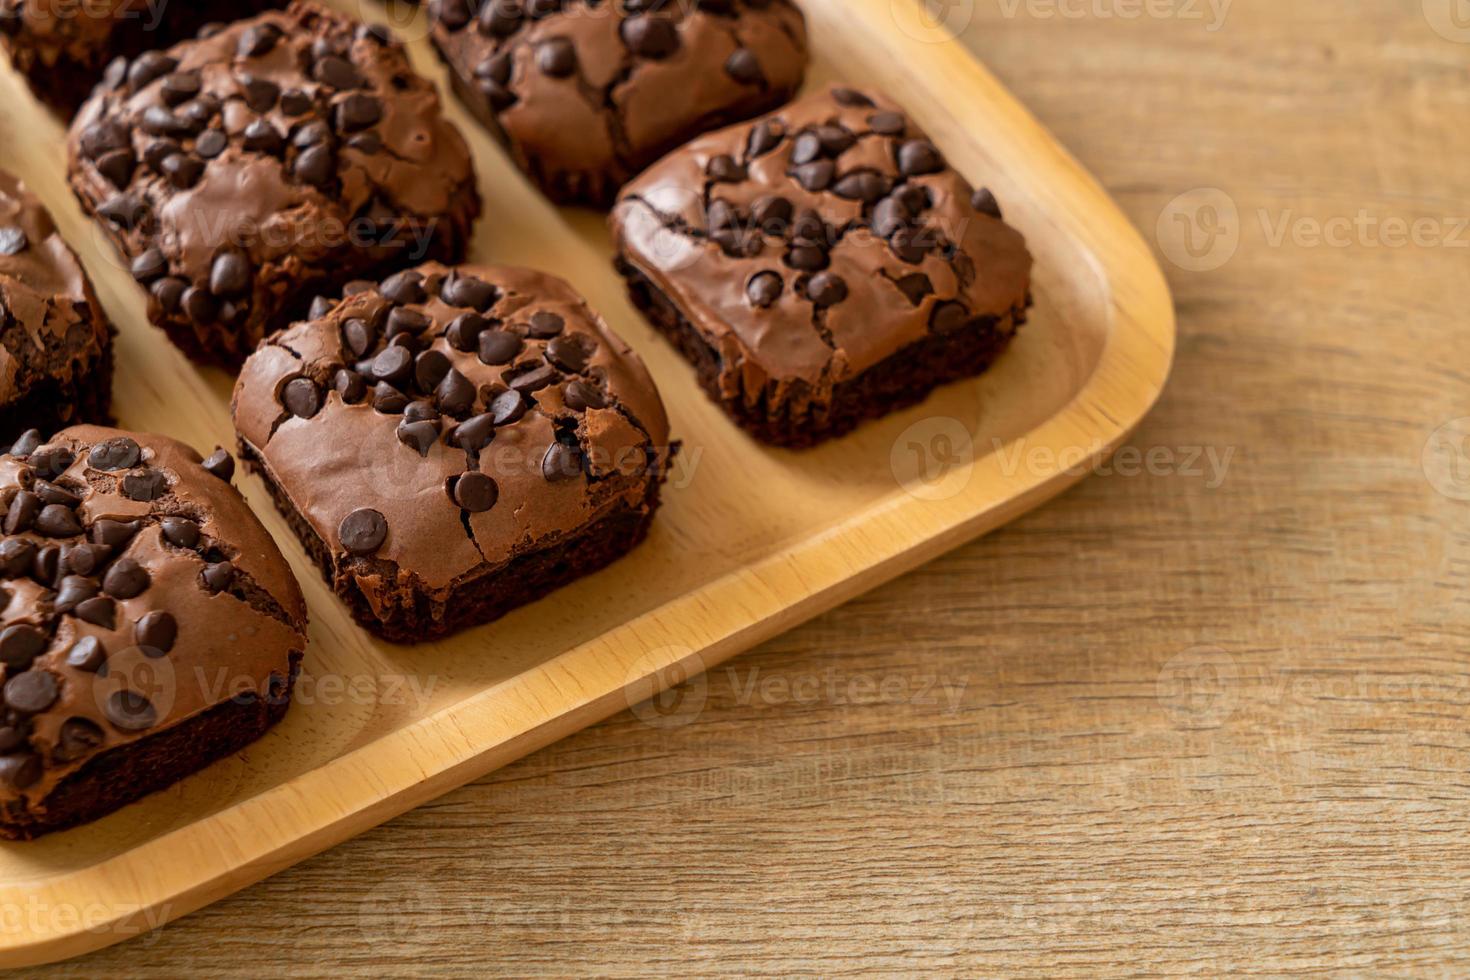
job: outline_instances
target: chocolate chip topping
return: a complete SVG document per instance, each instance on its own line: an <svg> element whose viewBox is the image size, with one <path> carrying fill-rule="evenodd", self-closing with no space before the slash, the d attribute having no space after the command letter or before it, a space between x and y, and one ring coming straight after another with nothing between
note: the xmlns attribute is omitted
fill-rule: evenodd
<svg viewBox="0 0 1470 980"><path fill-rule="evenodd" d="M807 62L806 28L800 9L789 0L703 0L693 3L516 0L476 3L465 0L436 0L430 6L432 39L455 74L456 91L479 115L507 137L517 162L539 180L554 200L607 206L619 185L668 150L708 129L711 120L745 119L786 102L800 86Z"/></svg>
<svg viewBox="0 0 1470 980"><path fill-rule="evenodd" d="M676 299L677 313L721 355L719 388L754 401L773 389L799 403L770 407L794 418L817 412L836 386L931 335L958 329L1013 330L1029 300L1030 259L1020 235L1000 222L993 198L972 188L910 119L887 100L844 87L793 104L758 120L700 138L656 164L626 187L611 220L627 274L646 279L654 291Z"/></svg>
<svg viewBox="0 0 1470 980"><path fill-rule="evenodd" d="M163 687L166 699L130 685L159 674L138 668L148 659L169 656L179 679L227 667L235 677L251 677L256 694L265 697L289 670L289 654L303 647L304 602L284 560L236 491L210 471L194 451L163 437L134 435L98 427L75 427L49 439L25 438L0 457L0 496L19 512L0 538L0 578L9 601L0 605L0 808L14 814L43 800L48 792L93 757L212 708L221 694L183 680ZM231 576L232 594L218 599L199 586L208 569L241 561Z"/></svg>
<svg viewBox="0 0 1470 980"><path fill-rule="evenodd" d="M669 432L661 403L643 366L563 281L530 270L429 265L346 295L325 317L299 324L263 345L242 371L235 402L237 428L252 454L257 454L341 564L351 557L395 563L435 589L555 535L572 533L616 500L642 502L649 480L659 478ZM317 413L309 418L285 415L275 395L292 377L335 378ZM351 377L366 377L375 386L370 399L339 396ZM342 474L330 489L321 485L322 473Z"/></svg>
<svg viewBox="0 0 1470 980"><path fill-rule="evenodd" d="M102 88L77 116L71 134L70 178L85 206L99 215L140 281L158 284L150 314L159 325L192 338L187 348L201 358L236 366L268 331L287 324L317 281L415 260L425 247L436 254L462 251L479 204L469 154L461 136L443 119L434 87L415 73L397 41L360 42L356 21L313 4L295 4L178 45L166 54L151 52L134 59L118 86ZM278 239L282 227L301 239L284 248ZM174 203L188 190L187 207Z"/></svg>

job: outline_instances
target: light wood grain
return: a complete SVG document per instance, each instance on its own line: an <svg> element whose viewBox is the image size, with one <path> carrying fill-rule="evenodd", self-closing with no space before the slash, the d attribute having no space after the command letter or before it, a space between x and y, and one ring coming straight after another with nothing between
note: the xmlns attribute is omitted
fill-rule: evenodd
<svg viewBox="0 0 1470 980"><path fill-rule="evenodd" d="M919 408L871 426L844 442L801 455L763 451L740 436L699 394L687 369L629 310L611 269L606 233L586 216L560 216L528 190L482 133L473 138L491 215L473 246L475 259L540 265L567 273L648 357L671 409L687 462L651 542L619 567L559 594L556 605L529 609L449 642L410 651L379 645L349 623L253 480L243 486L298 568L312 608L312 644L302 687L287 723L241 757L84 830L29 845L0 847L0 909L13 910L19 923L0 932L0 962L23 963L77 954L185 913L645 698L1032 508L1084 477L1083 465L1116 445L1154 403L1168 370L1174 341L1172 308L1160 271L1137 234L1089 177L959 45L894 33L888 0L809 0L819 64L814 82L836 75L882 87L910 107L959 167L995 190L1037 257L1037 309L1023 338L999 366L979 382L953 386ZM225 377L193 371L143 323L137 290L68 200L57 166L59 128L19 98L3 121L18 170L58 212L122 328L117 404L124 425L180 435L202 447L229 442ZM687 698L633 711L647 725L673 733L697 716L699 703ZM921 700L964 693L953 683L913 691ZM439 73L422 43L415 50L424 69ZM873 695L891 699L896 684L884 680Z"/></svg>

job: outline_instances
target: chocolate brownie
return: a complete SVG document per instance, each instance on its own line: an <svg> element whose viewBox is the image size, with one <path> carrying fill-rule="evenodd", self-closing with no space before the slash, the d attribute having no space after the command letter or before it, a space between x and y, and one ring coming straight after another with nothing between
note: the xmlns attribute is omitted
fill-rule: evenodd
<svg viewBox="0 0 1470 980"><path fill-rule="evenodd" d="M109 63L116 57L133 58L147 50L161 48L194 36L207 25L285 5L283 0L103 0L0 0L0 39L18 71L27 78L35 95L69 117L87 97Z"/></svg>
<svg viewBox="0 0 1470 980"><path fill-rule="evenodd" d="M27 429L38 428L48 432L77 421L107 422L111 395L113 331L75 254L61 237L47 211L18 178L0 170L0 446L7 445Z"/></svg>
<svg viewBox="0 0 1470 980"><path fill-rule="evenodd" d="M306 611L302 595L281 553L230 482L234 461L221 449L207 459L166 437L82 425L64 430L49 440L28 432L0 460L0 508L4 514L0 553L0 838L27 839L98 818L245 747L284 715L305 641Z"/></svg>
<svg viewBox="0 0 1470 980"><path fill-rule="evenodd" d="M305 313L310 298L360 276L378 277L432 258L461 258L480 207L469 152L460 134L444 119L434 86L413 72L403 48L378 27L366 26L312 3L296 2L287 9L232 25L207 37L116 64L73 124L69 145L71 182L86 209L95 214L150 294L149 315L189 357L236 368L262 337Z"/></svg>
<svg viewBox="0 0 1470 980"><path fill-rule="evenodd" d="M620 557L645 538L672 451L663 403L642 362L562 279L526 269L429 264L373 284L354 284L340 302L321 301L311 319L267 340L247 362L235 387L234 416L243 458L257 470L334 590L365 628L395 642L421 642L492 620Z"/></svg>
<svg viewBox="0 0 1470 980"><path fill-rule="evenodd" d="M1021 235L1002 221L1001 210L990 191L975 191L910 119L887 99L837 87L756 121L703 137L661 161L624 189L610 221L633 301L694 365L705 391L751 434L771 444L803 448L845 433L865 421L922 400L935 386L983 371L1023 324L1028 306L1031 259Z"/></svg>
<svg viewBox="0 0 1470 980"><path fill-rule="evenodd" d="M659 0L435 0L429 6L434 42L450 68L453 84L462 100L508 147L516 162L556 202L608 207L621 184L668 151L703 132L765 112L790 100L800 87L808 59L805 21L791 0L703 0L669 3Z"/></svg>

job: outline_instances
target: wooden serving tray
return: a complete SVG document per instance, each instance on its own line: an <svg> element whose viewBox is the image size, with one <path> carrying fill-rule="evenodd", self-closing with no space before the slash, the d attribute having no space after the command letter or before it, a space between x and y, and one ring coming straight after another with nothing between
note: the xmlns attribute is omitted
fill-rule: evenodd
<svg viewBox="0 0 1470 980"><path fill-rule="evenodd" d="M629 558L497 623L433 646L402 648L379 644L351 623L253 476L237 480L290 559L311 604L311 641L296 702L282 726L248 751L93 825L28 844L0 844L0 966L28 965L73 956L155 928L620 710L633 706L656 725L670 705L639 703L715 664L1022 514L1065 489L1121 442L1155 402L1169 371L1176 330L1168 287L1147 246L1099 186L962 46L925 18L920 0L804 0L816 54L813 86L836 78L885 91L904 105L971 181L991 187L1036 254L1036 309L1011 351L981 380L952 385L918 406L817 450L799 454L762 448L739 433L696 387L693 373L631 308L610 265L610 245L600 214L556 210L543 201L451 97L445 104L472 143L487 205L472 252L473 260L538 266L568 277L648 361L685 447L650 540ZM83 218L64 181L63 126L39 107L8 67L0 75L0 132L10 166L45 200L92 274L103 301L121 330L115 404L123 426L181 437L202 450L235 445L229 417L230 377L194 368L145 321L142 295L98 231ZM355 14L362 7L411 40L418 68L444 82L422 18L412 7L332 0Z"/></svg>

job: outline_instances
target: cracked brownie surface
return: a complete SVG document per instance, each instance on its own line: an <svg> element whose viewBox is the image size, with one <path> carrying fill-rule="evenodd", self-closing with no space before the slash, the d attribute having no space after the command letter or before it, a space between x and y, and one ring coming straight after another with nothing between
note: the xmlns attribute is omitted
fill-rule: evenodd
<svg viewBox="0 0 1470 980"><path fill-rule="evenodd" d="M31 427L49 431L74 422L106 422L111 394L112 329L76 256L61 237L47 211L18 178L0 170L0 439L9 442Z"/></svg>
<svg viewBox="0 0 1470 980"><path fill-rule="evenodd" d="M113 64L99 93L77 115L68 141L71 185L124 255L134 278L150 292L149 316L195 360L236 368L262 337L302 314L312 297L362 275L374 277L432 258L461 258L480 205L469 154L461 135L444 119L434 86L413 72L402 47L384 32L306 2L295 2L288 9L231 25L201 39Z"/></svg>
<svg viewBox="0 0 1470 980"><path fill-rule="evenodd" d="M431 264L373 283L355 283L340 302L321 301L311 319L267 340L245 365L235 391L234 416L243 454L259 471L334 589L366 627L392 640L415 642L489 620L617 557L641 540L654 511L671 450L664 406L642 362L562 279L525 269Z"/></svg>
<svg viewBox="0 0 1470 980"><path fill-rule="evenodd" d="M306 609L299 587L270 537L229 482L235 464L222 449L204 461L192 449L165 437L80 425L44 441L39 432L26 433L0 460L0 738L0 836L28 837L94 818L188 774L253 739L285 712L295 665L305 644Z"/></svg>
<svg viewBox="0 0 1470 980"><path fill-rule="evenodd" d="M763 112L789 101L800 87L808 59L805 21L791 0L436 0L430 6L434 42L450 68L457 93L476 115L507 144L516 161L553 201L607 207L621 184L668 151L701 133Z"/></svg>
<svg viewBox="0 0 1470 980"><path fill-rule="evenodd" d="M229 20L284 5L284 0L190 0L181 3L153 0L0 0L0 39L17 69L29 79L34 94L68 116L85 100L113 57L132 57L150 49L163 47L191 37L211 22Z"/></svg>
<svg viewBox="0 0 1470 980"><path fill-rule="evenodd" d="M757 437L782 445L805 446L848 430L861 422L920 399L937 384L984 369L1024 320L1029 300L1031 259L1021 235L1006 224L990 191L975 191L906 115L888 100L839 86L757 120L702 137L656 164L625 188L610 218L620 262L635 301L697 367L706 391Z"/></svg>

